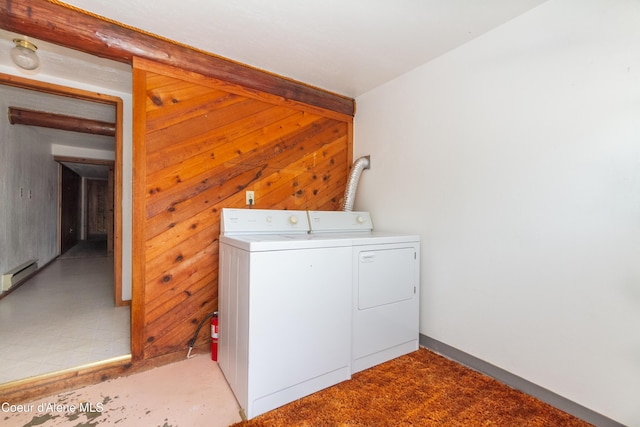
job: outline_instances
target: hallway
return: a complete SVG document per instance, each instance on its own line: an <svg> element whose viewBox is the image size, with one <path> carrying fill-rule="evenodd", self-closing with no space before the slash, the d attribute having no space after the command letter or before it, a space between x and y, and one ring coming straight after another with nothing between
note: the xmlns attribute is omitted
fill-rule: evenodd
<svg viewBox="0 0 640 427"><path fill-rule="evenodd" d="M90 257L62 257L55 260L31 279L0 300L0 383L4 383L79 366L124 355L130 354L130 307L114 307L113 282L113 258L104 256Z"/></svg>

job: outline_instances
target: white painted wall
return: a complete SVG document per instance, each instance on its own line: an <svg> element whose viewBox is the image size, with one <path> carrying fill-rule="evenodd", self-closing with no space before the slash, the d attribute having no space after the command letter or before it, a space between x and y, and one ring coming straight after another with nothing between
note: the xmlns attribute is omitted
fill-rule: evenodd
<svg viewBox="0 0 640 427"><path fill-rule="evenodd" d="M58 179L58 165L53 159L50 152L50 144L43 143L31 127L10 125L6 114L11 100L10 92L15 94L15 89L0 86L0 111L5 113L0 119L0 275L32 259L36 259L40 267L56 257L58 248L57 227L58 201L57 195Z"/></svg>
<svg viewBox="0 0 640 427"><path fill-rule="evenodd" d="M83 158L101 160L106 160L115 161L115 154L113 151L90 149L92 148L79 147L63 145L65 141L59 141L63 144L51 144L51 153L53 156L70 157Z"/></svg>
<svg viewBox="0 0 640 427"><path fill-rule="evenodd" d="M41 73L24 75L19 72L16 67L0 66L0 72L50 83L101 93L118 97L123 100L123 146L122 161L123 165L122 212L122 300L131 300L132 246L132 130L133 125L132 112L132 92L121 92L109 88L94 86L80 81L88 80L87 76L75 76L79 80L73 80L74 76L69 76L69 80L59 78ZM52 148L51 144L47 147L49 156L53 153L57 155L81 155L88 158L113 159L113 155L109 156L102 150L91 150L85 151L72 147L65 147L63 141L58 141Z"/></svg>
<svg viewBox="0 0 640 427"><path fill-rule="evenodd" d="M640 2L632 0L552 0L451 52L357 98L354 157L371 154L372 168L363 173L354 209L370 210L377 229L420 233L423 239L421 267L421 333L471 354L626 425L640 425L640 253Z"/></svg>

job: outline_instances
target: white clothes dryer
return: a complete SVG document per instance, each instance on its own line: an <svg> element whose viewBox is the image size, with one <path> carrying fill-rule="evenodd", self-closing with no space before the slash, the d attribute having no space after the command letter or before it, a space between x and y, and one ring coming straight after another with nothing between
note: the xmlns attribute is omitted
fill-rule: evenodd
<svg viewBox="0 0 640 427"><path fill-rule="evenodd" d="M352 325L351 360L352 374L416 350L419 346L420 244L420 236L373 231L373 226L369 214L365 212L343 212L309 211L310 226L313 234L324 235L339 231L341 239L350 239L352 250ZM353 232L359 225L363 230ZM345 234L348 229L351 233Z"/></svg>

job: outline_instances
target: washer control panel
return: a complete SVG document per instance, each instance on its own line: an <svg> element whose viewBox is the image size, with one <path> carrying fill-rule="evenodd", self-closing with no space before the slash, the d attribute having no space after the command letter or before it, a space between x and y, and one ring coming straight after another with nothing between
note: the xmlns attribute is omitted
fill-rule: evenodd
<svg viewBox="0 0 640 427"><path fill-rule="evenodd" d="M225 235L254 234L287 234L308 233L310 228L306 211L292 210L275 210L243 209L223 208L221 214L221 233Z"/></svg>

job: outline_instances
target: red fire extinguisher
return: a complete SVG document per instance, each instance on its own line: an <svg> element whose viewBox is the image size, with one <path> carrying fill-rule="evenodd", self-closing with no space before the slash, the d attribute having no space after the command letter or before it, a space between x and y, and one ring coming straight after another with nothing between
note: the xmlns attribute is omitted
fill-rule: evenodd
<svg viewBox="0 0 640 427"><path fill-rule="evenodd" d="M211 324L211 356L213 361L217 361L217 356L218 334L218 316L216 312L212 317Z"/></svg>

